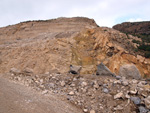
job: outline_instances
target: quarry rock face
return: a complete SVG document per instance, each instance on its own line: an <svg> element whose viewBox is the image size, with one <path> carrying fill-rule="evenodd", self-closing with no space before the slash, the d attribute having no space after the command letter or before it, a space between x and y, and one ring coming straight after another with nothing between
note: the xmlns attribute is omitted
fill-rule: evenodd
<svg viewBox="0 0 150 113"><path fill-rule="evenodd" d="M45 21L34 21L26 22L11 26L0 28L0 77L12 80L14 82L20 83L32 88L40 93L44 96L54 94L54 96L58 96L60 100L66 101L70 104L76 106L84 112L91 113L115 113L133 113L137 112L144 113L150 112L150 83L149 79L142 79L145 77L150 78L150 59L146 58L135 52L136 44L132 43L132 39L136 39L137 37L125 34L111 28L99 27L96 24L92 19L78 17L74 18L61 18ZM40 101L41 107L43 105Z"/></svg>
<svg viewBox="0 0 150 113"><path fill-rule="evenodd" d="M110 71L116 75L118 75L120 67L127 64L134 64L137 68L142 76L145 77L143 76L149 77L149 73L150 73L148 62L150 62L150 60L141 56L139 60L139 56L141 55L137 55L134 51L135 47L133 43L132 42L132 35L129 39L128 36L125 34L121 33L118 31L108 28L94 28L96 29L92 29L81 32L75 37L74 36L75 41L74 45L72 47L72 63L77 65L81 65L82 67L81 73L92 73L96 71L97 69L96 65L100 64L102 61L104 65L107 66ZM141 58L144 58L144 60L141 60Z"/></svg>
<svg viewBox="0 0 150 113"><path fill-rule="evenodd" d="M138 38L130 35L127 35L116 30L109 28L101 27L97 27L96 23L91 19L79 17L74 18L60 18L51 20L43 21L32 21L20 23L12 26L8 26L0 29L0 73L4 73L9 72L10 69L14 67L20 70L23 70L27 68L31 69L35 73L42 73L49 72L55 70L61 73L66 73L70 70L69 65L81 66L82 68L80 71L81 74L91 74L96 73L97 69L97 65L102 62L110 71L116 75L119 75L119 70L121 66L128 64L134 64L139 71L142 77L150 77L150 59L143 57L138 57L142 55L135 53L136 46L135 43L132 43L132 39Z"/></svg>

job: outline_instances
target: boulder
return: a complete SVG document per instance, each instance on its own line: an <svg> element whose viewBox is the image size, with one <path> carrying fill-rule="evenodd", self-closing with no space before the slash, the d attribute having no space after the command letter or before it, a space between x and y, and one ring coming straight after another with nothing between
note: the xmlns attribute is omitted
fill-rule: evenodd
<svg viewBox="0 0 150 113"><path fill-rule="evenodd" d="M127 78L140 79L141 77L141 75L139 71L135 65L131 64L127 64L122 66L121 66L119 71L119 75Z"/></svg>
<svg viewBox="0 0 150 113"><path fill-rule="evenodd" d="M138 106L139 112L140 113L148 113L149 110L146 108L142 106L140 106L139 108Z"/></svg>
<svg viewBox="0 0 150 113"><path fill-rule="evenodd" d="M24 75L29 76L33 75L33 69L29 68L25 68L22 72Z"/></svg>
<svg viewBox="0 0 150 113"><path fill-rule="evenodd" d="M115 74L114 74L102 63L97 66L97 70L96 74L99 75L108 75L115 76Z"/></svg>
<svg viewBox="0 0 150 113"><path fill-rule="evenodd" d="M15 68L11 68L10 71L10 73L16 74L20 74L21 72L21 71Z"/></svg>
<svg viewBox="0 0 150 113"><path fill-rule="evenodd" d="M70 65L70 68L69 73L74 74L79 74L82 67L80 66Z"/></svg>
<svg viewBox="0 0 150 113"><path fill-rule="evenodd" d="M114 99L119 99L124 97L124 95L121 91L119 94L118 92L115 96L114 94Z"/></svg>
<svg viewBox="0 0 150 113"><path fill-rule="evenodd" d="M141 99L138 97L131 97L130 100L134 102L133 103L136 105L139 105L141 103Z"/></svg>
<svg viewBox="0 0 150 113"><path fill-rule="evenodd" d="M107 88L103 88L103 92L105 93L109 93L109 90Z"/></svg>
<svg viewBox="0 0 150 113"><path fill-rule="evenodd" d="M29 68L26 68L22 71L25 73L33 73L33 69Z"/></svg>

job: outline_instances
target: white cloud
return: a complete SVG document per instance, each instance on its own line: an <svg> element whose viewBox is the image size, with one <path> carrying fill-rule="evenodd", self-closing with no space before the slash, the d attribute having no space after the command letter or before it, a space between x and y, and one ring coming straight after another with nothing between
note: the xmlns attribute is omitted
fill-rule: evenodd
<svg viewBox="0 0 150 113"><path fill-rule="evenodd" d="M130 19L126 21L131 22L135 22L144 21L144 20L140 18L135 18L137 19L133 18L130 18Z"/></svg>
<svg viewBox="0 0 150 113"><path fill-rule="evenodd" d="M14 24L23 21L31 20L48 19L60 17L66 17L83 16L95 19L96 22L101 26L106 26L111 27L112 25L126 21L135 21L146 20L150 20L150 14L149 16L150 6L150 1L146 0L126 0L122 1L118 0L93 0L95 1L87 0L1 0L0 5L0 16L1 20L0 22L0 26L5 26L10 24Z"/></svg>

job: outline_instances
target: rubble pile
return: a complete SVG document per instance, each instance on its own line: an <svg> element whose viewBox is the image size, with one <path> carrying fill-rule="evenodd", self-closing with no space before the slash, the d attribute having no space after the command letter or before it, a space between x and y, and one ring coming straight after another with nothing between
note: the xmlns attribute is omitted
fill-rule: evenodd
<svg viewBox="0 0 150 113"><path fill-rule="evenodd" d="M123 77L119 76L99 75L92 74L86 75L82 75L76 74L76 75L69 73L49 72L48 72L44 74L40 74L38 75L33 73L32 70L21 71L14 68L9 72L7 77L8 77L12 80L22 83L35 89L39 91L44 95L46 94L53 93L57 95L63 97L61 98L66 99L71 103L83 109L83 112L98 113L109 113L107 112L114 113L137 113L135 112L144 113L149 113L150 111L150 81L142 80L130 79Z"/></svg>

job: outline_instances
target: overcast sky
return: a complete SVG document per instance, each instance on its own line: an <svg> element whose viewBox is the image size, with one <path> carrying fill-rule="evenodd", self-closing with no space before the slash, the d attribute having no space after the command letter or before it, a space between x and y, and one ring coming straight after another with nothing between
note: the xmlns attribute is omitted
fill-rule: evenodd
<svg viewBox="0 0 150 113"><path fill-rule="evenodd" d="M93 18L99 26L104 26L111 27L116 24L127 21L150 21L150 0L0 0L0 27L18 23L23 21L32 20L42 20L55 18L60 17L70 17L81 16L86 17Z"/></svg>

